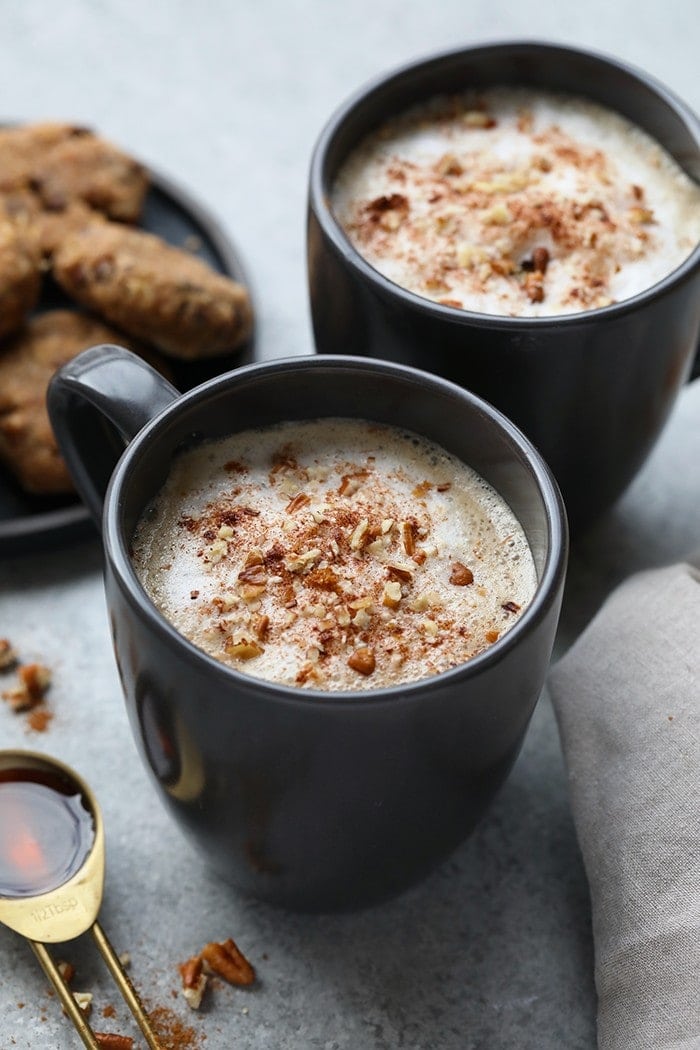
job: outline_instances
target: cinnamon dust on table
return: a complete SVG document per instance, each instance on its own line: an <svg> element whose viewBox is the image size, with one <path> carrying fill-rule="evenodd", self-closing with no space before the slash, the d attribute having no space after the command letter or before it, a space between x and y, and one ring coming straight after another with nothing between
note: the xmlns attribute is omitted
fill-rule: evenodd
<svg viewBox="0 0 700 1050"><path fill-rule="evenodd" d="M160 1005L149 1010L148 1017L158 1038L162 1044L164 1050L199 1050L206 1036L198 1032L192 1027L183 1023L175 1011L165 1006Z"/></svg>

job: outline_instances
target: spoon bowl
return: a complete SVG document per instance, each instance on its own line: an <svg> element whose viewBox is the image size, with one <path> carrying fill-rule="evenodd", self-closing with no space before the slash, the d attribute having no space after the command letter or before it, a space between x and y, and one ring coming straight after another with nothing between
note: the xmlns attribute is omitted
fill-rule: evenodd
<svg viewBox="0 0 700 1050"><path fill-rule="evenodd" d="M5 871L13 859L7 857L11 838L16 842L21 835L25 849L25 867L42 864L46 843L36 822L16 801L8 813L4 813L2 787L10 785L35 785L44 789L32 805L32 812L40 822L39 806L50 807L52 796L77 797L91 821L92 839L76 869L64 882L30 894L8 885L6 879L0 878L0 922L24 936L41 943L61 943L76 938L89 929L96 920L102 900L105 865L104 827L100 808L91 790L73 770L57 760L33 751L0 751L0 812L3 818L0 845ZM51 846L65 849L68 844L59 842L53 834ZM70 821L60 823L66 835L71 832ZM14 868L22 866L22 856L14 857ZM80 836L85 840L88 825L84 824ZM81 842L75 842L76 851L81 848Z"/></svg>
<svg viewBox="0 0 700 1050"><path fill-rule="evenodd" d="M112 976L142 1032L150 1050L162 1050L139 997L97 919L104 887L105 853L104 829L100 808L90 788L70 767L41 753L21 750L0 750L0 922L26 938L87 1049L98 1050L101 1045L45 945L72 940L89 930Z"/></svg>

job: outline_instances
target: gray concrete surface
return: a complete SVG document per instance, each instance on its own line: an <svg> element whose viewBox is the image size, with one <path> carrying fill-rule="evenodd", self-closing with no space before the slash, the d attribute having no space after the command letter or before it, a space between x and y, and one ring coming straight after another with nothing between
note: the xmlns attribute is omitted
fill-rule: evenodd
<svg viewBox="0 0 700 1050"><path fill-rule="evenodd" d="M572 825L557 732L546 694L542 698L518 763L492 809L473 837L427 880L395 901L354 915L309 917L289 914L240 898L205 868L156 801L132 743L111 652L102 592L99 544L91 540L58 552L42 551L0 562L0 635L10 636L25 659L41 659L55 672L50 701L55 716L46 734L28 733L25 721L0 705L0 746L43 749L74 765L93 786L105 814L109 866L101 921L117 949L131 952L133 977L149 1004L167 1005L196 1031L189 1046L214 1050L429 1050L591 1050L595 1045L595 999L587 886ZM521 37L583 44L614 53L652 73L700 110L700 82L697 76L697 6L690 0L523 4L446 0L429 5L364 1L338 5L317 0L249 3L113 0L11 3L0 1L0 116L8 121L58 117L91 124L185 186L217 215L245 258L258 306L258 357L265 358L311 351L305 280L304 225L306 175L312 145L329 112L366 79L411 57L463 43ZM687 388L653 457L620 503L574 550L557 652L565 650L615 583L638 568L675 560L700 544L700 383ZM23 940L0 928L0 1047L4 1050L69 1050L80 1045ZM233 936L258 968L260 981L252 991L216 987L205 1012L194 1017L170 992L178 986L177 964L211 939ZM96 993L95 1025L135 1033L90 943L80 940L64 950L80 969L75 986ZM112 1003L118 1018L103 1021L99 1012Z"/></svg>

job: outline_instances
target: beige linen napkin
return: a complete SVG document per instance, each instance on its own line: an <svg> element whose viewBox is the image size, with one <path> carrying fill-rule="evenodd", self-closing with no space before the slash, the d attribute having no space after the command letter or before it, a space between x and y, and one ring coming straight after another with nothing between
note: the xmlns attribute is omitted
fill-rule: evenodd
<svg viewBox="0 0 700 1050"><path fill-rule="evenodd" d="M598 1047L603 1050L696 1050L700 1047L700 571L686 563L633 576L614 592L582 635L551 671L550 686L567 766L573 814L590 888L598 1001Z"/></svg>

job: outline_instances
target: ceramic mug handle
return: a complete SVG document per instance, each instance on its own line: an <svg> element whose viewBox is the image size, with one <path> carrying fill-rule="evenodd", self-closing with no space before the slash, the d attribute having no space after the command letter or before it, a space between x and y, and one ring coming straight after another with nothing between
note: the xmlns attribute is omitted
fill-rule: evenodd
<svg viewBox="0 0 700 1050"><path fill-rule="evenodd" d="M100 525L105 494L112 472L126 445L150 420L179 396L179 392L143 359L119 346L103 344L85 351L60 368L50 382L47 394L47 406L51 423L60 449L79 493L96 523Z"/></svg>

